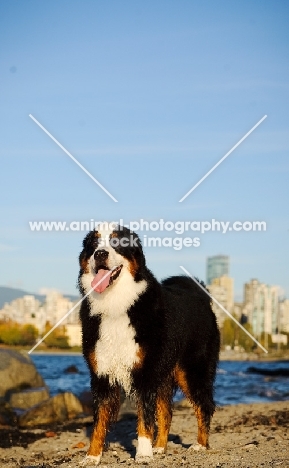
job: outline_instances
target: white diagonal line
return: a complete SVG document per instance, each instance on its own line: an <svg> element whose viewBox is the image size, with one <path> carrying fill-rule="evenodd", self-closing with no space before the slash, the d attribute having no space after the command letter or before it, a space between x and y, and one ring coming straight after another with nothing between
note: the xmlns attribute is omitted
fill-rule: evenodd
<svg viewBox="0 0 289 468"><path fill-rule="evenodd" d="M228 157L252 132L267 118L267 115L264 115L262 119L253 126L250 131L245 134L230 150L230 151L225 154L203 177L199 180L197 184L196 184L187 192L185 196L180 199L179 202L183 202L203 181Z"/></svg>
<svg viewBox="0 0 289 468"><path fill-rule="evenodd" d="M252 339L265 353L269 353L268 352L254 337L254 336L249 333L235 318L235 317L226 310L207 290L207 289L202 286L183 266L179 266L199 287L217 304L234 322Z"/></svg>
<svg viewBox="0 0 289 468"><path fill-rule="evenodd" d="M102 283L102 281L117 267L113 267L113 269L109 271L103 277L94 287L90 289L88 293L73 306L56 324L46 333L44 337L35 344L33 348L28 351L28 354L31 354L56 328L73 312L80 303L82 303L85 298L90 295L93 290L100 284Z"/></svg>
<svg viewBox="0 0 289 468"><path fill-rule="evenodd" d="M90 172L80 163L79 162L62 144L58 142L58 140L54 137L37 121L32 114L29 114L29 116L46 134L64 151L81 169L99 186L114 202L118 202L118 200L101 184L98 180L94 178Z"/></svg>

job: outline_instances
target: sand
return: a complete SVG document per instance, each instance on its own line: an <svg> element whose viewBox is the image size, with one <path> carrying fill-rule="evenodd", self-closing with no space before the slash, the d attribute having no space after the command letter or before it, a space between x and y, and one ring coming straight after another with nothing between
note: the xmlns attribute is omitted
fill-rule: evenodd
<svg viewBox="0 0 289 468"><path fill-rule="evenodd" d="M99 466L113 468L124 466L178 467L182 466L205 467L289 467L289 402L262 403L221 407L217 409L212 422L210 441L211 449L206 451L195 452L188 449L189 445L196 442L197 429L195 417L187 402L183 401L175 407L167 451L166 455L157 455L149 465L136 465L134 459L136 443L136 421L135 416L123 410L119 421L109 433L109 443ZM22 431L5 427L0 427L0 445L7 448L0 448L0 466L24 468L79 467L89 445L89 434L91 430L91 416L70 422L66 425Z"/></svg>

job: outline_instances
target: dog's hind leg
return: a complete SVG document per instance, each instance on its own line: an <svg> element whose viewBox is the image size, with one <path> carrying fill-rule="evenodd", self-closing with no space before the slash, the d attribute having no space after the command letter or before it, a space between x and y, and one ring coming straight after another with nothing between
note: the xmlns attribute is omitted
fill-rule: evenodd
<svg viewBox="0 0 289 468"><path fill-rule="evenodd" d="M157 436L154 444L153 451L155 453L163 453L166 451L169 432L172 418L172 403L173 389L173 385L170 381L163 392L160 393L157 399Z"/></svg>
<svg viewBox="0 0 289 468"><path fill-rule="evenodd" d="M194 403L193 406L194 406L195 414L197 419L198 429L197 444L194 444L189 448L197 451L209 448L209 437L210 423L212 414L208 413L203 407L202 405Z"/></svg>
<svg viewBox="0 0 289 468"><path fill-rule="evenodd" d="M215 410L215 406L213 398L213 381L206 372L206 365L201 365L192 369L192 368L185 370L179 366L176 367L175 374L177 383L185 395L193 405L197 419L198 429L197 444L191 446L190 449L198 450L207 449L209 448L209 438L210 422Z"/></svg>
<svg viewBox="0 0 289 468"><path fill-rule="evenodd" d="M92 461L96 466L100 463L106 435L110 422L115 421L119 410L120 402L120 390L118 386L111 386L105 382L95 377L93 380L95 384L93 387L94 413L94 425L91 437L90 446L86 456L83 462L84 466L88 462Z"/></svg>

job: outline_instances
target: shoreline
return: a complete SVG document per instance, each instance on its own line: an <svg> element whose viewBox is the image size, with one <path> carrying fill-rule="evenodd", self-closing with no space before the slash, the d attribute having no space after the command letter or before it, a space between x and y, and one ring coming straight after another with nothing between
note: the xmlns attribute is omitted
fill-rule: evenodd
<svg viewBox="0 0 289 468"><path fill-rule="evenodd" d="M220 355L219 361L233 361L248 362L246 361L255 362L274 362L278 361L283 362L289 362L289 355L281 356L283 357L277 356L272 356L268 355L262 356L250 355L242 356L242 354L226 354L222 351ZM36 351L30 354L30 356L37 355L43 355L76 356L82 356L82 351L66 351L56 350L54 351Z"/></svg>
<svg viewBox="0 0 289 468"><path fill-rule="evenodd" d="M289 361L289 351L287 350L281 354L277 354L273 352L268 354L262 353L263 354L256 353L229 351L221 350L220 353L219 361L251 361L260 362ZM81 348L71 350L67 349L63 350L54 348L49 350L45 349L36 350L29 354L30 356L37 355L49 355L78 356L82 355ZM28 352L31 348L27 347L0 345L0 349L5 349L14 350L20 352Z"/></svg>

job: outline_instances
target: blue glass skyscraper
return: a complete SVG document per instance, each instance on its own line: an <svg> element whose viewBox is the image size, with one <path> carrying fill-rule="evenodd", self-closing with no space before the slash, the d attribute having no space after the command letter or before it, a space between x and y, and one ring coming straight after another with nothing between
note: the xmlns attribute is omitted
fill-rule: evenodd
<svg viewBox="0 0 289 468"><path fill-rule="evenodd" d="M214 278L216 278L220 277L224 275L229 275L229 256L221 255L215 255L217 256L209 257L207 259L207 285L211 284Z"/></svg>

